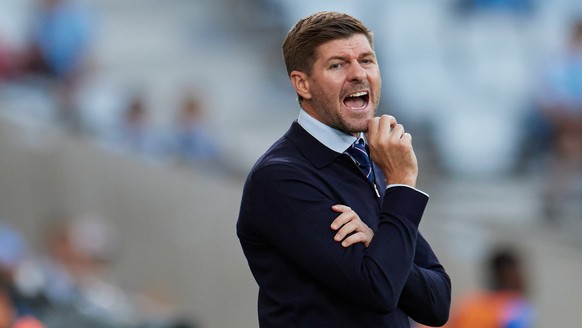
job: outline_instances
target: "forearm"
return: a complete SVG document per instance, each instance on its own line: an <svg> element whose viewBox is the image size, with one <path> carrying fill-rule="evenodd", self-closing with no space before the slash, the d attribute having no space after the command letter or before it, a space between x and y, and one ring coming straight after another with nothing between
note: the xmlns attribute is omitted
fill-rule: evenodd
<svg viewBox="0 0 582 328"><path fill-rule="evenodd" d="M450 293L450 280L447 274L437 269L426 269L414 265L402 293L399 305L411 318L420 323L431 326L442 326L447 322L449 314L451 294Z"/></svg>
<svg viewBox="0 0 582 328"><path fill-rule="evenodd" d="M413 267L413 263L418 234L418 226L428 199L426 195L407 187L396 187L387 189L384 199L380 223L372 241L366 251L364 263L370 266L369 275L374 277L372 289L377 289L378 298L392 310L396 308L401 294L409 278L410 272Z"/></svg>

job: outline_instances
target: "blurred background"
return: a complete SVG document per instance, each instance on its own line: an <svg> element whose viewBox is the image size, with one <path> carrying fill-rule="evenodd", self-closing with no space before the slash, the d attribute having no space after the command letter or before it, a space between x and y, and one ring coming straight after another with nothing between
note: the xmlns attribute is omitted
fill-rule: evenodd
<svg viewBox="0 0 582 328"><path fill-rule="evenodd" d="M257 327L257 289L235 235L235 226L244 179L252 164L289 126L299 110L282 61L281 46L285 34L298 19L318 10L335 10L353 14L373 30L384 84L380 113L393 114L413 135L420 166L419 187L432 196L421 227L453 280L453 314L464 296L487 291L488 257L499 247L517 253L522 264L519 293L536 327L578 326L582 283L582 2L575 0L358 0L335 1L279 0L98 0L1 0L0 5L0 328L11 319L26 327Z"/></svg>

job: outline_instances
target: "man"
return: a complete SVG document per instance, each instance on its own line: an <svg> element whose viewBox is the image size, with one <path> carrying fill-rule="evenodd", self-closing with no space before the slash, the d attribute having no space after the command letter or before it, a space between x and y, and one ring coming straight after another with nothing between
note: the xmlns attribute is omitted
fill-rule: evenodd
<svg viewBox="0 0 582 328"><path fill-rule="evenodd" d="M446 328L529 328L535 326L535 311L527 296L527 282L521 256L517 251L510 248L501 248L491 252L485 263L486 267L482 270L487 273L488 285L486 289L465 295L461 298Z"/></svg>
<svg viewBox="0 0 582 328"><path fill-rule="evenodd" d="M576 22L571 26L568 47L559 54L550 60L543 75L542 84L543 88L539 92L539 101L541 117L549 134L550 148L550 166L546 174L543 192L543 213L549 222L555 222L567 213L569 195L573 192L575 183L582 170L582 20ZM535 141L540 133L540 129L531 130L531 139Z"/></svg>
<svg viewBox="0 0 582 328"><path fill-rule="evenodd" d="M259 286L258 312L260 327L410 327L409 318L427 325L441 326L447 321L450 303L450 280L428 244L418 231L418 226L428 199L427 195L415 189L418 168L410 137L392 116L374 117L380 100L381 80L370 31L359 21L348 15L331 12L320 12L300 20L289 32L283 44L284 57L291 82L297 93L301 108L298 120L291 127L255 164L245 184L237 227L237 233L253 274ZM369 167L367 150L362 142L367 142L373 166Z"/></svg>

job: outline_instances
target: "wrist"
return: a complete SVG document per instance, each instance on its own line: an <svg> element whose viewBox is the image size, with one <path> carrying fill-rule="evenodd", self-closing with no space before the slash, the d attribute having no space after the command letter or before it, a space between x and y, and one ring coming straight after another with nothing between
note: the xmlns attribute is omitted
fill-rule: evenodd
<svg viewBox="0 0 582 328"><path fill-rule="evenodd" d="M385 182L386 182L386 185L406 185L415 188L417 180L416 177L393 177L391 178L387 178Z"/></svg>

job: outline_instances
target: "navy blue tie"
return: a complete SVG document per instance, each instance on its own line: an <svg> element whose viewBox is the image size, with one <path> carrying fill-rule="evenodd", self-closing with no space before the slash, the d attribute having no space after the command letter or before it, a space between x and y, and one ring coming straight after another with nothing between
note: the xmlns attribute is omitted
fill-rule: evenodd
<svg viewBox="0 0 582 328"><path fill-rule="evenodd" d="M364 140L360 138L349 147L346 152L354 161L370 182L374 183L373 179L372 168L370 160L367 152L366 147Z"/></svg>

